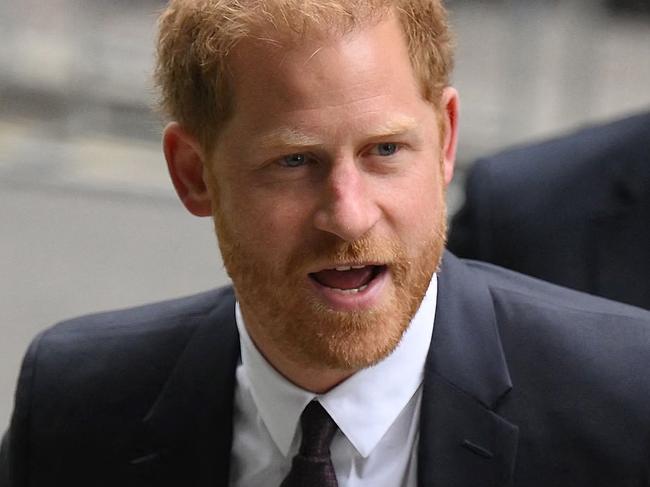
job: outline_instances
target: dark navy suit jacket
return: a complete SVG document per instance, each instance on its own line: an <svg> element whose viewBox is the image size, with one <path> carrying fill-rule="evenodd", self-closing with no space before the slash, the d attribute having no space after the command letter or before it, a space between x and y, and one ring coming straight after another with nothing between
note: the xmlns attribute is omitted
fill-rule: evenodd
<svg viewBox="0 0 650 487"><path fill-rule="evenodd" d="M461 261L446 253L439 275L438 305L423 386L418 463L418 486L438 487L517 486L524 487L597 487L650 486L650 312L568 290L487 264ZM187 298L131 309L84 317L57 325L38 336L28 350L19 379L14 414L0 454L1 487L227 486L232 435L233 395L239 352L232 290L227 288Z"/></svg>
<svg viewBox="0 0 650 487"><path fill-rule="evenodd" d="M650 112L586 129L577 133L534 145L515 149L477 161L470 172L467 183L465 205L453 219L448 242L449 249L460 257L486 261L565 286L650 309Z"/></svg>

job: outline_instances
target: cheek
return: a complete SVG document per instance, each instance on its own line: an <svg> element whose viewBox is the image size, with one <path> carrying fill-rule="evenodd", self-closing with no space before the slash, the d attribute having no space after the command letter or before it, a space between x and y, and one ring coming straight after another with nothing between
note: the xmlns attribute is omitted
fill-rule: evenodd
<svg viewBox="0 0 650 487"><path fill-rule="evenodd" d="M239 239L240 244L260 250L267 254L282 258L298 245L300 240L304 237L308 215L301 204L275 195L267 195L264 191L256 190L246 190L242 188L237 192L232 192L229 198L224 198L223 207L235 237Z"/></svg>
<svg viewBox="0 0 650 487"><path fill-rule="evenodd" d="M410 246L419 247L421 243L429 240L433 233L438 233L444 224L445 210L444 193L440 177L429 174L421 174L420 177L411 178L405 189L401 189L392 195L389 201L393 202L392 210L389 210L392 222L397 232L404 243Z"/></svg>
<svg viewBox="0 0 650 487"><path fill-rule="evenodd" d="M420 170L415 170L411 172L405 177L394 183L388 189L391 200L401 207L404 213L411 212L412 218L424 217L426 214L435 210L440 207L440 201L444 195L444 188L441 170L438 166L433 166L429 163L421 165Z"/></svg>

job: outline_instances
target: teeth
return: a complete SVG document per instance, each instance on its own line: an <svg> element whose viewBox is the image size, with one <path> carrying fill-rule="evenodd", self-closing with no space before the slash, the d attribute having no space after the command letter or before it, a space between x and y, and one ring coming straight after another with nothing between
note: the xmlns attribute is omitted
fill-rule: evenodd
<svg viewBox="0 0 650 487"><path fill-rule="evenodd" d="M339 266L334 269L337 271L348 271L352 269L359 270L357 269L362 269L366 267L365 265L354 265L352 266Z"/></svg>
<svg viewBox="0 0 650 487"><path fill-rule="evenodd" d="M352 294L360 292L364 290L368 287L367 283L366 285L360 286L359 288L347 289L335 289L339 292L346 294Z"/></svg>

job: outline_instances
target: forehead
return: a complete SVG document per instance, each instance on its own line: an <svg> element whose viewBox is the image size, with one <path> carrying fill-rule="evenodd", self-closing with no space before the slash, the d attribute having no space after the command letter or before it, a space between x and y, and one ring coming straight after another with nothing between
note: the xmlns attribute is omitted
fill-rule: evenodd
<svg viewBox="0 0 650 487"><path fill-rule="evenodd" d="M234 97L235 117L247 114L258 117L263 113L266 118L281 112L319 110L358 104L373 98L406 102L406 98L420 98L420 89L412 68L404 35L397 19L390 17L380 22L362 27L345 34L322 34L307 36L298 43L290 43L277 41L263 35L243 41L233 50L229 61Z"/></svg>

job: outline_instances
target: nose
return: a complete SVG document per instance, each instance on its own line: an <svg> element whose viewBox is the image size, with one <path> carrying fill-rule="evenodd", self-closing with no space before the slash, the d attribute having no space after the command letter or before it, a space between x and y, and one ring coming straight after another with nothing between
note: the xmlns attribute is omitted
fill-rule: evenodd
<svg viewBox="0 0 650 487"><path fill-rule="evenodd" d="M380 217L381 211L378 202L374 199L370 178L355 164L354 160L338 160L333 163L327 176L324 178L320 201L314 216L314 224L317 229L336 235L345 241L353 241L363 236L376 224Z"/></svg>

